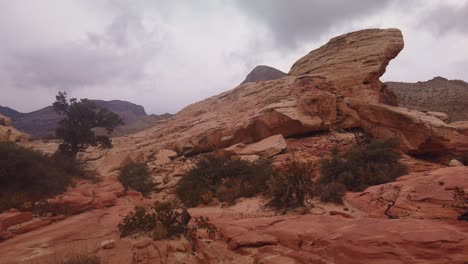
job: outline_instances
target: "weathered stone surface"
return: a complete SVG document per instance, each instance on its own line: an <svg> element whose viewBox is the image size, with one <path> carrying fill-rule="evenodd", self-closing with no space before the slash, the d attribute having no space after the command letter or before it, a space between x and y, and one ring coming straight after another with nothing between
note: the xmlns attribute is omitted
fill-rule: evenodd
<svg viewBox="0 0 468 264"><path fill-rule="evenodd" d="M35 218L31 220L14 226L13 226L8 229L8 231L16 235L26 233L45 226L50 224L53 222L52 221L45 219Z"/></svg>
<svg viewBox="0 0 468 264"><path fill-rule="evenodd" d="M456 219L460 212L453 208L456 203L454 200L454 191L455 187L463 188L468 193L468 167L454 167L452 168L443 168L432 171L411 174L401 177L395 182L369 187L365 191L356 193L348 193L344 198L344 202L352 207L367 213L370 217L375 217L388 218L384 213L389 203L394 200L395 204L387 213L402 218L452 219Z"/></svg>
<svg viewBox="0 0 468 264"><path fill-rule="evenodd" d="M289 71L289 75L297 76L306 75L321 76L335 83L337 95L343 95L347 97L360 98L366 98L366 101L373 103L381 102L381 92L383 85L378 78L385 73L386 67L391 59L395 58L404 47L403 37L401 31L397 29L367 29L342 35L332 39L322 47L311 52L296 62Z"/></svg>
<svg viewBox="0 0 468 264"><path fill-rule="evenodd" d="M393 220L383 219L349 219L331 216L317 216L305 215L303 216L291 216L262 218L253 218L237 220L222 218L213 218L212 222L217 226L227 226L245 228L251 230L261 230L261 233L276 238L277 246L262 246L256 251L243 251L247 254L257 255L256 259L261 259L266 256L274 256L290 263L311 263L340 263L456 263L464 263L468 252L468 226L461 224L451 224L430 220L408 219ZM251 241L256 240L252 236ZM260 245L251 245L255 247Z"/></svg>
<svg viewBox="0 0 468 264"><path fill-rule="evenodd" d="M394 137L399 139L401 148L404 152L415 153L425 153L430 152L434 153L446 151L453 148L451 145L454 139L462 137L455 128L446 124L442 121L434 116L417 111L403 108L379 104L373 104L360 100L348 98L346 104L358 114L361 126L377 138L385 138ZM468 140L461 144L464 146L468 145Z"/></svg>
<svg viewBox="0 0 468 264"><path fill-rule="evenodd" d="M33 217L32 213L30 212L22 212L15 209L10 209L12 210L0 214L0 232L4 231L10 227L16 225L23 223L32 219Z"/></svg>
<svg viewBox="0 0 468 264"><path fill-rule="evenodd" d="M443 121L444 122L450 121L449 120L449 118L447 114L441 112L429 111L426 113L429 114Z"/></svg>
<svg viewBox="0 0 468 264"><path fill-rule="evenodd" d="M100 208L116 205L117 197L124 195L124 188L120 183L114 179L109 178L96 184L86 181L79 181L76 183L76 187L62 194L47 200L50 209L57 213L69 215L80 213L90 210Z"/></svg>
<svg viewBox="0 0 468 264"><path fill-rule="evenodd" d="M468 121L459 121L451 123L448 125L455 127L459 133L464 135L468 136Z"/></svg>
<svg viewBox="0 0 468 264"><path fill-rule="evenodd" d="M232 146L225 149L226 152L236 155L256 155L264 157L271 157L280 153L287 147L286 141L282 135L276 135L264 139L258 142L248 145L240 143Z"/></svg>

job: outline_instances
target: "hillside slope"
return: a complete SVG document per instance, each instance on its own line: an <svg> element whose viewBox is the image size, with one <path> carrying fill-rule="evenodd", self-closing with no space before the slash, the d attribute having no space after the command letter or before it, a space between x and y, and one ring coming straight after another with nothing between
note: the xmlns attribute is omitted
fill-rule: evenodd
<svg viewBox="0 0 468 264"><path fill-rule="evenodd" d="M450 80L440 77L436 77L431 80L423 82L412 83L396 82L388 82L386 83L389 89L397 96L400 106L403 107L412 108L421 111L434 111L447 113L451 122L464 120L468 120L468 83L458 80Z"/></svg>

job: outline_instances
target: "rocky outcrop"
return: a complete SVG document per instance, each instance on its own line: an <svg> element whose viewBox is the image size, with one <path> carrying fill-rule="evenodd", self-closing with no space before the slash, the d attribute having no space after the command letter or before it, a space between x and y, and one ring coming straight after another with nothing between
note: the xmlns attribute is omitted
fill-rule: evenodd
<svg viewBox="0 0 468 264"><path fill-rule="evenodd" d="M468 194L468 167L449 167L421 173L415 173L400 177L397 181L385 184L369 187L365 191L357 193L349 193L344 197L345 204L362 211L366 213L371 217L375 217L386 218L390 215L400 218L415 218L455 220L460 213L456 208L458 202L454 200L454 191L456 187L463 189ZM388 204L392 202L394 205L387 211Z"/></svg>
<svg viewBox="0 0 468 264"><path fill-rule="evenodd" d="M226 152L232 155L246 155L244 156L255 155L270 158L282 152L287 146L285 139L282 135L275 135L262 140L256 143L248 145L242 144L243 143L236 144L225 149Z"/></svg>
<svg viewBox="0 0 468 264"><path fill-rule="evenodd" d="M431 80L413 83L395 82L387 82L388 89L395 93L398 99L400 106L418 110L421 111L433 111L447 113L451 122L466 120L468 120L468 83L460 80L451 80L441 77L436 77Z"/></svg>
<svg viewBox="0 0 468 264"><path fill-rule="evenodd" d="M211 218L224 240L234 249L255 259L255 263L398 263L463 263L468 253L468 226L461 224L450 225L442 222L429 220L401 219L397 221L385 219L350 219L340 216L321 216L306 215L302 216L287 216L247 218L237 220L215 216ZM201 263L214 263L222 258L221 252L212 251ZM201 255L205 252L197 252Z"/></svg>
<svg viewBox="0 0 468 264"><path fill-rule="evenodd" d="M0 142L5 141L10 141L17 142L26 141L30 139L30 136L26 134L21 132L12 126L13 123L11 119L0 114Z"/></svg>
<svg viewBox="0 0 468 264"><path fill-rule="evenodd" d="M245 79L241 84L243 84L251 82L266 81L279 79L283 77L287 76L287 74L274 68L268 66L262 65L258 65L260 66L257 66L249 73Z"/></svg>
<svg viewBox="0 0 468 264"><path fill-rule="evenodd" d="M455 146L453 146L453 140L467 137L460 134L455 127L448 125L438 118L433 115L424 113L414 110L380 104L374 104L359 100L350 98L346 100L347 105L356 112L359 117L360 126L377 138L385 138L394 137L399 139L401 148L404 152L417 154L424 153L430 153L446 152L451 149L455 151ZM468 137L463 143L457 144L459 147L468 146Z"/></svg>
<svg viewBox="0 0 468 264"><path fill-rule="evenodd" d="M179 112L172 118L150 129L121 140L126 150L119 149L117 141L110 155L121 156L125 152L132 152L135 157L138 152L147 153L161 149L170 149L182 154L194 154L227 147L239 143L250 144L280 133L286 138L303 135L318 131L326 131L333 128L359 127L358 117L355 112L343 103L343 96L364 98L371 102L379 102L381 84L378 79L391 59L396 56L403 46L403 41L400 31L393 29L379 30L375 29L350 33L334 39L323 47L311 53L296 63L292 68L289 76L274 80L243 84L232 90L188 106ZM321 69L317 60L324 64Z"/></svg>
<svg viewBox="0 0 468 264"><path fill-rule="evenodd" d="M296 62L289 71L289 75L296 76L311 75L324 77L328 80L334 82L337 95L355 98L365 98L367 102L375 103L383 101L381 91L384 85L379 81L379 77L383 75L389 62L398 55L404 46L403 37L401 31L397 29L365 29L367 30L357 31L333 38L326 44L318 49L311 52Z"/></svg>

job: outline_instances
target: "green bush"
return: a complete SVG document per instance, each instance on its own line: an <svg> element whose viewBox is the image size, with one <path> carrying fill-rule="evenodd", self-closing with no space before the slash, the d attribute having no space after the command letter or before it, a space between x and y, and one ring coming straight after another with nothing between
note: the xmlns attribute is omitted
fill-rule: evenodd
<svg viewBox="0 0 468 264"><path fill-rule="evenodd" d="M308 197L313 197L312 165L309 163L304 163L293 161L287 168L285 171L272 173L267 182L268 189L268 193L272 198L269 204L278 208L286 208L298 206L304 206L305 202Z"/></svg>
<svg viewBox="0 0 468 264"><path fill-rule="evenodd" d="M124 218L123 222L118 225L121 237L124 237L135 234L142 234L152 236L154 240L158 240L163 239L181 236L186 234L188 229L188 224L191 218L186 208L179 207L173 202L156 203L149 211L141 207L136 207L134 212L132 212Z"/></svg>
<svg viewBox="0 0 468 264"><path fill-rule="evenodd" d="M152 191L155 185L155 184L151 179L149 175L149 169L146 163L140 163L132 161L129 161L123 165L120 169L120 173L118 179L122 184L127 191L130 188L140 192L144 195L146 195Z"/></svg>
<svg viewBox="0 0 468 264"><path fill-rule="evenodd" d="M2 142L0 145L0 212L13 207L20 208L26 203L33 202L64 192L68 186L72 183L72 176L81 176L83 172L74 161L67 157L57 154L50 157L39 152L18 146L13 143L8 143Z"/></svg>
<svg viewBox="0 0 468 264"><path fill-rule="evenodd" d="M213 156L206 156L198 161L195 168L189 171L180 181L176 189L176 193L180 200L187 206L191 207L196 206L202 203L209 203L215 196L222 201L232 203L236 199L240 197L250 197L266 190L266 186L265 182L271 173L271 165L269 161L262 159L252 163L246 161L227 158L221 158Z"/></svg>
<svg viewBox="0 0 468 264"><path fill-rule="evenodd" d="M323 200L330 200L330 194L340 195L344 194L343 189L339 184L345 186L347 191L362 191L369 186L381 184L393 181L398 177L405 174L407 170L405 166L399 162L401 155L394 149L398 147L398 142L392 138L385 140L377 140L369 144L355 145L348 149L344 154L340 154L336 148L332 153L332 158L321 160L321 175L319 182L321 186L328 194L324 194ZM338 199L334 196L332 200Z"/></svg>

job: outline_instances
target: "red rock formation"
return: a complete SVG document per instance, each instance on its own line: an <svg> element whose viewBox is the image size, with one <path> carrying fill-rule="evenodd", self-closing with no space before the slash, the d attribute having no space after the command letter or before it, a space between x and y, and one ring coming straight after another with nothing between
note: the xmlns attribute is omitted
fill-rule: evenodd
<svg viewBox="0 0 468 264"><path fill-rule="evenodd" d="M414 173L400 177L397 181L385 184L369 187L365 191L356 193L348 193L344 199L345 203L351 207L365 212L371 217L388 218L385 212L390 202L395 200L395 203L387 213L394 216L402 218L417 218L455 220L460 213L451 206L455 206L454 195L454 191L455 187L463 188L468 194L468 167L449 167L421 173Z"/></svg>

